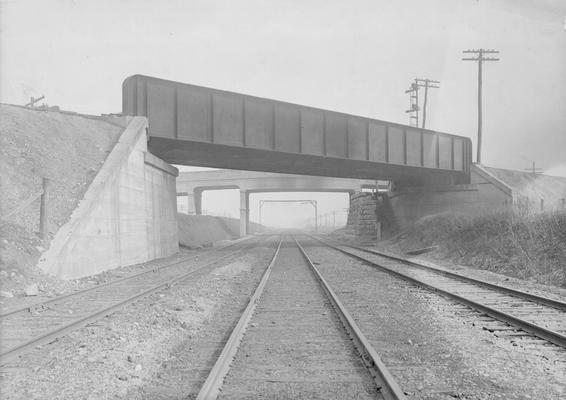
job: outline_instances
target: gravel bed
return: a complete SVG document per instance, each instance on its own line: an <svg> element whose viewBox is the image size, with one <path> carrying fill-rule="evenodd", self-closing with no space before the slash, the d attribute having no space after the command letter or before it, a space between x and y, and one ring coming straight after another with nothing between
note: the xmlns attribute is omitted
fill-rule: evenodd
<svg viewBox="0 0 566 400"><path fill-rule="evenodd" d="M478 323L478 314L436 295L417 288L354 260L334 250L315 245L306 248L307 252L349 310L410 398L423 399L558 399L566 397L566 352L553 346L547 348L534 341L535 346L513 346L511 342L485 330Z"/></svg>
<svg viewBox="0 0 566 400"><path fill-rule="evenodd" d="M230 325L233 321L225 321L224 308L243 308L274 251L274 244L270 242L251 249L229 261L225 260L211 273L205 274L159 293L154 294L84 328L74 331L50 344L42 346L0 369L0 398L5 399L100 399L123 398L131 399L184 398L200 385L200 378L191 382L191 376L185 372L196 368L205 369L197 376L206 376L206 370L214 361L215 352L227 333L220 330L222 325Z"/></svg>
<svg viewBox="0 0 566 400"><path fill-rule="evenodd" d="M63 280L44 276L39 280L37 295L27 296L23 293L12 298L0 298L0 309L2 313L39 303L53 298L89 288L115 280L135 273L142 272L145 270L157 268L172 263L200 254L205 252L185 249L181 249L178 253L169 257L158 259L143 263L126 266L106 271L96 275L74 280Z"/></svg>
<svg viewBox="0 0 566 400"><path fill-rule="evenodd" d="M219 399L373 399L380 398L372 379L325 294L294 243L287 242L281 249L279 255L237 354L223 385Z"/></svg>
<svg viewBox="0 0 566 400"><path fill-rule="evenodd" d="M239 242L239 239L235 241L223 241L216 246L198 250L190 249L181 247L178 253L171 256L150 261L143 263L120 267L102 272L98 274L74 280L63 280L56 278L43 275L39 282L37 295L27 296L23 293L12 298L4 298L0 297L0 312L4 313L14 309L26 307L64 295L93 287L148 270L159 268L169 264L178 262L186 259L198 261L219 256L223 250L221 248L227 245L231 242ZM230 247L226 251L235 249L235 247ZM215 247L219 247L218 251L215 251ZM253 238L247 243L252 243Z"/></svg>

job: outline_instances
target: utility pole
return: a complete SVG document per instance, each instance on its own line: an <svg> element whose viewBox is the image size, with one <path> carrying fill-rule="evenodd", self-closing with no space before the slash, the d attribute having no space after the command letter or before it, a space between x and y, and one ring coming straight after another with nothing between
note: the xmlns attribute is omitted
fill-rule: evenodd
<svg viewBox="0 0 566 400"><path fill-rule="evenodd" d="M34 104L45 98L45 96L43 95L37 99L33 97L30 98L30 102L24 105L26 106L23 107L30 107L32 108L36 105Z"/></svg>
<svg viewBox="0 0 566 400"><path fill-rule="evenodd" d="M537 168L534 160L532 163L532 166L529 168L525 168L526 171L530 171L533 175L536 175L540 170L541 172L542 168Z"/></svg>
<svg viewBox="0 0 566 400"><path fill-rule="evenodd" d="M420 78L416 78L415 80L416 84L420 87L424 87L425 88L424 95L423 110L422 125L423 130L425 128L426 120L426 115L428 95L428 89L431 88L440 88L434 84L439 84L440 82L426 78L424 79Z"/></svg>
<svg viewBox="0 0 566 400"><path fill-rule="evenodd" d="M411 84L410 88L404 92L409 94L410 105L410 109L405 111L408 113L415 114L410 116L410 122L416 124L413 126L419 127L419 110L420 110L418 102L418 96L419 86L415 78L415 82Z"/></svg>
<svg viewBox="0 0 566 400"><path fill-rule="evenodd" d="M476 162L481 164L481 156L482 134L482 68L483 62L490 61L499 61L499 58L484 56L487 54L497 54L500 52L497 50L479 48L481 49L472 49L464 50L463 53L468 54L474 54L473 57L466 58L462 58L463 61L478 61L478 132L477 151L477 155Z"/></svg>
<svg viewBox="0 0 566 400"><path fill-rule="evenodd" d="M336 226L336 211L332 211L333 219L333 227L335 230Z"/></svg>

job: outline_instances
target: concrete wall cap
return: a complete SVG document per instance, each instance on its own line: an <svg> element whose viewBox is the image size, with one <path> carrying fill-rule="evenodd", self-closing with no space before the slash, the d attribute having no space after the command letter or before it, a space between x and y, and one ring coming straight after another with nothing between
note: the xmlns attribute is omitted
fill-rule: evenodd
<svg viewBox="0 0 566 400"><path fill-rule="evenodd" d="M510 196L513 196L513 192L512 188L496 177L481 166L481 164L474 163L471 167L471 173L476 173L493 184L499 189Z"/></svg>
<svg viewBox="0 0 566 400"><path fill-rule="evenodd" d="M427 187L405 188L395 192L391 192L389 197L391 199L405 195L419 193L432 193L455 192L478 191L479 189L476 184L461 184L463 185L443 186L431 186Z"/></svg>
<svg viewBox="0 0 566 400"><path fill-rule="evenodd" d="M176 177L179 175L179 170L175 167L172 166L153 154L146 152L144 155L144 160L145 164L147 164L173 176Z"/></svg>

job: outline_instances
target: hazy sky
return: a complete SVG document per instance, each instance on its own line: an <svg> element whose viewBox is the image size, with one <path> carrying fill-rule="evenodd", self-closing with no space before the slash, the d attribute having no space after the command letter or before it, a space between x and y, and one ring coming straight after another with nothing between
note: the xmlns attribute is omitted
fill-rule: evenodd
<svg viewBox="0 0 566 400"><path fill-rule="evenodd" d="M84 0L1 0L1 35L0 94L2 102L23 104L31 96L46 95L46 102L71 110L90 113L121 111L121 83L127 76L138 73L405 123L408 100L404 91L415 76L441 80L441 88L431 92L428 124L430 128L475 138L477 68L475 63L460 61L462 49L481 47L499 49L501 61L487 64L485 70L485 165L524 169L533 160L543 168L550 169L566 161L566 0L366 0L341 1L321 0L204 1Z"/></svg>
<svg viewBox="0 0 566 400"><path fill-rule="evenodd" d="M407 124L408 97L404 92L415 77L425 77L441 81L440 88L430 93L427 127L476 139L477 65L461 61L462 50L469 48L494 48L500 50L501 62L486 63L484 83L484 165L522 170L534 161L548 172L566 175L566 0L560 0L307 0L179 1L109 0L0 0L0 102L22 104L32 96L46 95L46 103L77 112L94 113L120 112L121 108L121 83L126 77L137 73L340 111Z"/></svg>

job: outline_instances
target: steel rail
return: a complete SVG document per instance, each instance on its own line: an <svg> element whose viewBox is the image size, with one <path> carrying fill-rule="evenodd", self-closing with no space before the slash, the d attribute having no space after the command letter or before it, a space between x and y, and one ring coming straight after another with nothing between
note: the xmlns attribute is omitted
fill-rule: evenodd
<svg viewBox="0 0 566 400"><path fill-rule="evenodd" d="M237 323L221 353L200 390L196 398L198 400L213 400L217 398L220 393L223 382L228 372L232 362L239 348L246 330L264 290L281 247L282 239L280 236L279 243L259 283L249 301L245 309Z"/></svg>
<svg viewBox="0 0 566 400"><path fill-rule="evenodd" d="M200 266L193 270L162 282L152 287L112 305L99 310L84 317L73 321L56 329L41 335L35 337L23 343L10 348L0 355L0 365L4 365L8 362L30 350L33 347L47 343L63 335L68 332L83 326L108 315L119 309L153 293L163 289L168 288L189 278L199 272L216 263L241 252L253 245L249 245L219 257Z"/></svg>
<svg viewBox="0 0 566 400"><path fill-rule="evenodd" d="M333 306L349 335L353 339L354 344L360 355L364 363L372 375L380 393L388 400L402 400L407 399L404 393L375 350L356 323L354 319L341 302L333 290L315 266L304 249L293 235L294 241L317 279L326 293Z"/></svg>
<svg viewBox="0 0 566 400"><path fill-rule="evenodd" d="M125 281L154 272L156 272L198 259L199 257L231 247L251 239L251 236L233 242L223 246L205 252L197 255L191 256L175 262L158 267L149 269L120 278L101 284L66 294L42 301L31 304L27 306L7 311L3 314L0 314L0 319L13 315L43 307L48 304L56 303L74 296L82 295L82 294L109 286Z"/></svg>
<svg viewBox="0 0 566 400"><path fill-rule="evenodd" d="M558 309L562 311L566 311L566 302L560 301L514 289L473 278L453 272L433 267L415 260L411 260L395 255L375 250L349 244L344 244L340 243L339 245L346 247L373 254L386 258L412 265L422 269L432 271L441 275L465 282L474 284L499 291L520 298ZM318 240L322 240L315 236L308 235Z"/></svg>
<svg viewBox="0 0 566 400"><path fill-rule="evenodd" d="M325 245L387 273L433 292L438 293L458 302L466 305L476 310L484 313L495 319L505 322L533 335L548 341L561 347L566 348L566 336L559 333L542 327L514 316L476 302L443 289L434 286L402 273L391 269L353 253L331 244L319 238L312 236L312 237Z"/></svg>

